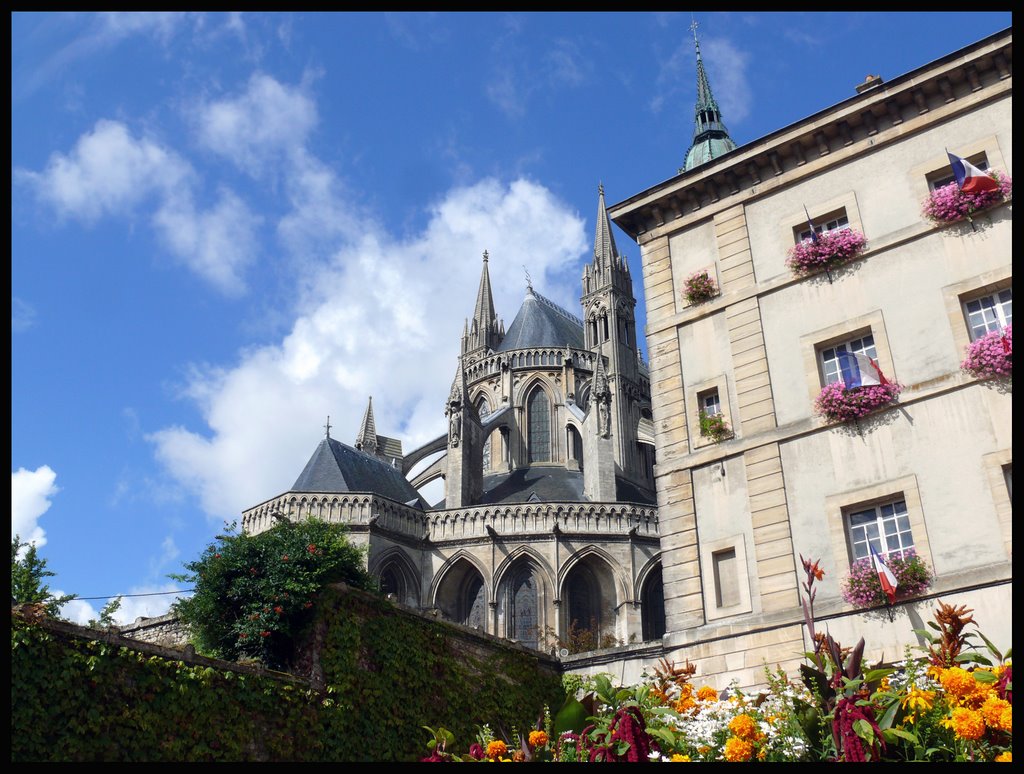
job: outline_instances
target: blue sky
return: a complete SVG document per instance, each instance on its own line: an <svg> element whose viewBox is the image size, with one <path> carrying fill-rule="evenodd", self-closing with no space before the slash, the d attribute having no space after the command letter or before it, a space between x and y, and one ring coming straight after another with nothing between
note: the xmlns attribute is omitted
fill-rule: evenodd
<svg viewBox="0 0 1024 774"><path fill-rule="evenodd" d="M12 533L35 540L53 572L52 587L87 598L129 593L120 620L166 612L176 585L167 579L245 509L287 490L320 440L329 414L333 437L351 444L371 394L378 433L402 438L406 451L441 433L464 319L471 313L486 249L499 314L510 325L525 291L524 266L538 290L577 313L582 264L592 247L599 182L610 205L674 176L692 139L695 74L690 14L12 14ZM1011 25L1010 13L695 13L706 68L732 138L742 145L848 98L869 73L891 79ZM638 248L619 231L615 237L633 270L639 324L644 310ZM69 604L63 613L77 621L96 616L104 598Z"/></svg>

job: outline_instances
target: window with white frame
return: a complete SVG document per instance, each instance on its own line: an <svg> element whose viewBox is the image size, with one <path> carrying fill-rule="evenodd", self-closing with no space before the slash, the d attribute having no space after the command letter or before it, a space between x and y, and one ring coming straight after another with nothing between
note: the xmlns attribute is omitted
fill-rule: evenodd
<svg viewBox="0 0 1024 774"><path fill-rule="evenodd" d="M944 169L934 172L928 176L928 180L929 190L933 191L948 185L956 181L951 167L947 165ZM987 171L989 167L987 156L983 153L966 158L973 166L982 171Z"/></svg>
<svg viewBox="0 0 1024 774"><path fill-rule="evenodd" d="M828 232L849 228L849 220L844 209L839 213L833 213L818 219L812 220L811 224L799 231L797 235L797 241L799 242L811 239L811 231L809 226L813 225L815 233L819 235Z"/></svg>
<svg viewBox="0 0 1024 774"><path fill-rule="evenodd" d="M1012 323L1012 288L1007 288L990 294L974 298L963 302L963 306L967 320L971 339L973 341L991 332L1002 330Z"/></svg>
<svg viewBox="0 0 1024 774"><path fill-rule="evenodd" d="M872 333L840 343L821 348L819 352L819 359L825 386L842 380L842 375L840 359L838 353L843 352L860 353L877 360L877 354Z"/></svg>
<svg viewBox="0 0 1024 774"><path fill-rule="evenodd" d="M706 416L716 416L722 414L721 403L717 388L699 394L698 398L700 405L700 409Z"/></svg>
<svg viewBox="0 0 1024 774"><path fill-rule="evenodd" d="M868 507L859 508L848 512L846 522L848 538L854 561L869 557L871 546L880 554L907 550L914 547L913 538L906 503L903 499L896 499Z"/></svg>

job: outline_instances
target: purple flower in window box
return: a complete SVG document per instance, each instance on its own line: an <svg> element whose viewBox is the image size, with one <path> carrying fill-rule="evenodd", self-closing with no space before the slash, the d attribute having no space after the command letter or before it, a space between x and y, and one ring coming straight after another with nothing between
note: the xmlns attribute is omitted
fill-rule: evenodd
<svg viewBox="0 0 1024 774"><path fill-rule="evenodd" d="M960 364L963 370L978 379L987 379L1012 376L1012 323L1001 330L990 332L974 341L966 347L964 361Z"/></svg>
<svg viewBox="0 0 1024 774"><path fill-rule="evenodd" d="M927 564L919 557L914 549L891 552L881 558L897 578L896 599L910 598L921 594L931 586L933 575ZM849 575L841 584L841 594L845 601L858 607L874 607L889 603L870 556L852 562Z"/></svg>
<svg viewBox="0 0 1024 774"><path fill-rule="evenodd" d="M866 238L860 233L848 227L821 233L816 240L805 239L789 250L786 264L797 274L806 275L841 265L858 257L866 248Z"/></svg>
<svg viewBox="0 0 1024 774"><path fill-rule="evenodd" d="M1001 202L1012 198L1012 179L1004 173L988 171L1000 186L994 190L975 192L963 192L955 181L932 191L922 204L922 212L925 217L934 223L941 225L965 220L971 220L974 213L983 210Z"/></svg>
<svg viewBox="0 0 1024 774"><path fill-rule="evenodd" d="M683 281L683 296L689 306L705 302L718 295L719 291L715 282L710 276L708 270L702 270L692 274Z"/></svg>
<svg viewBox="0 0 1024 774"><path fill-rule="evenodd" d="M895 402L903 388L900 384L893 382L885 384L848 388L841 381L828 384L814 401L815 412L831 422L845 422L861 418Z"/></svg>

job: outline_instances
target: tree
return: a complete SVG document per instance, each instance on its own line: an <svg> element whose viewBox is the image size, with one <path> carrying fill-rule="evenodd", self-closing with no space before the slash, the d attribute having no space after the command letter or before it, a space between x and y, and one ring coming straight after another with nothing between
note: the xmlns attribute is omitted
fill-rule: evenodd
<svg viewBox="0 0 1024 774"><path fill-rule="evenodd" d="M57 575L46 568L46 560L38 556L37 549L34 543L22 543L19 535L15 535L12 540L11 581L12 604L42 604L47 614L58 618L62 605L78 597L74 594L55 596L43 579Z"/></svg>
<svg viewBox="0 0 1024 774"><path fill-rule="evenodd" d="M199 559L184 565L188 573L171 575L172 579L194 586L193 596L175 603L172 610L190 628L193 643L200 652L215 657L238 660L254 659L276 669L286 665L292 654L293 639L312 619L312 608L317 595L328 583L343 582L360 589L374 589L376 585L365 569L365 551L347 542L345 526L312 519L298 522L285 521L264 532L253 535L237 532L234 525L207 547Z"/></svg>
<svg viewBox="0 0 1024 774"><path fill-rule="evenodd" d="M110 599L102 609L98 619L90 619L86 625L92 628L109 629L115 625L114 614L120 609L122 602L122 597L118 596Z"/></svg>

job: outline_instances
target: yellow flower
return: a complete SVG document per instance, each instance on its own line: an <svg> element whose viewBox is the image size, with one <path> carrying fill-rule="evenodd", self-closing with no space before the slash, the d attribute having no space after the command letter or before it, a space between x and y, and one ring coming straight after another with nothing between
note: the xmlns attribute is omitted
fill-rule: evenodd
<svg viewBox="0 0 1024 774"><path fill-rule="evenodd" d="M535 730L530 732L528 740L530 747L542 747L546 745L548 741L548 736L544 730Z"/></svg>
<svg viewBox="0 0 1024 774"><path fill-rule="evenodd" d="M697 693L697 699L704 701L718 701L718 691L713 687L705 685L700 688Z"/></svg>
<svg viewBox="0 0 1024 774"><path fill-rule="evenodd" d="M979 710L988 726L996 728L1000 728L1000 721L1003 711L1012 707L1009 702L996 696L991 695L984 701Z"/></svg>
<svg viewBox="0 0 1024 774"><path fill-rule="evenodd" d="M902 706L905 710L909 710L908 720L913 723L918 712L925 712L931 709L933 705L935 695L935 691L928 691L916 688L911 688L908 692L906 697L902 701Z"/></svg>
<svg viewBox="0 0 1024 774"><path fill-rule="evenodd" d="M755 740L757 733L757 726L754 720L748 714L741 714L736 716L729 722L728 727L731 732L737 737L751 741Z"/></svg>
<svg viewBox="0 0 1024 774"><path fill-rule="evenodd" d="M504 741L498 740L488 742L487 749L487 758L495 759L506 754L507 752L507 746Z"/></svg>
<svg viewBox="0 0 1024 774"><path fill-rule="evenodd" d="M981 738L985 731L985 722L980 713L964 707L957 707L952 710L949 718L942 722L948 727L952 728L959 738L967 740L976 740Z"/></svg>
<svg viewBox="0 0 1024 774"><path fill-rule="evenodd" d="M753 746L751 742L733 735L727 741L725 747L725 757L727 761L734 762L742 762L750 760L753 753Z"/></svg>
<svg viewBox="0 0 1024 774"><path fill-rule="evenodd" d="M943 671L939 680L947 694L958 699L962 700L969 696L977 690L977 684L972 674L959 667L952 667Z"/></svg>
<svg viewBox="0 0 1024 774"><path fill-rule="evenodd" d="M998 728L1012 734L1012 706L1005 708L1000 715L998 724Z"/></svg>
<svg viewBox="0 0 1024 774"><path fill-rule="evenodd" d="M1011 751L1004 751L994 758L994 762L1012 762L1012 756Z"/></svg>
<svg viewBox="0 0 1024 774"><path fill-rule="evenodd" d="M673 762L691 762L690 756L676 753L672 755L670 761Z"/></svg>

